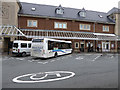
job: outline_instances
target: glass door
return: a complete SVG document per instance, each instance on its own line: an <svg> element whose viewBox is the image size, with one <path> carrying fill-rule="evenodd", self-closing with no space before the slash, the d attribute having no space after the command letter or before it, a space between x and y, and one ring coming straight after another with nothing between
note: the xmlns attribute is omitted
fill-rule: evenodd
<svg viewBox="0 0 120 90"><path fill-rule="evenodd" d="M110 51L110 42L102 42L102 50L103 52L107 52Z"/></svg>

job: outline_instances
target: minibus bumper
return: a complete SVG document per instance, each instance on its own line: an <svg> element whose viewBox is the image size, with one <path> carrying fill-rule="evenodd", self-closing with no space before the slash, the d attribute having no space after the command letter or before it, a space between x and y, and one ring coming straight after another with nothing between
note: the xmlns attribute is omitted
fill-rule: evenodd
<svg viewBox="0 0 120 90"><path fill-rule="evenodd" d="M21 55L23 53L12 52L12 55Z"/></svg>

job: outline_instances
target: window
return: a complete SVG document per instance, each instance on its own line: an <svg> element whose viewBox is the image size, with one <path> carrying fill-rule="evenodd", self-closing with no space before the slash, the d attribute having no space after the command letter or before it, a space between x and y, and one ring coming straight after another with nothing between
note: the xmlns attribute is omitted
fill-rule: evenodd
<svg viewBox="0 0 120 90"><path fill-rule="evenodd" d="M28 48L31 48L31 43L29 43L28 46Z"/></svg>
<svg viewBox="0 0 120 90"><path fill-rule="evenodd" d="M62 15L63 13L64 15L64 9L60 4L56 9L56 14Z"/></svg>
<svg viewBox="0 0 120 90"><path fill-rule="evenodd" d="M79 42L75 42L75 48L79 48Z"/></svg>
<svg viewBox="0 0 120 90"><path fill-rule="evenodd" d="M80 12L80 16L82 17L86 17L86 12L82 12L84 11Z"/></svg>
<svg viewBox="0 0 120 90"><path fill-rule="evenodd" d="M58 9L56 10L57 12L55 13L59 14L63 14L64 13L63 9Z"/></svg>
<svg viewBox="0 0 120 90"><path fill-rule="evenodd" d="M70 43L58 42L52 41L48 41L48 50L53 50L54 48L61 49L71 49L72 48L72 44Z"/></svg>
<svg viewBox="0 0 120 90"><path fill-rule="evenodd" d="M21 43L21 48L27 48L27 43Z"/></svg>
<svg viewBox="0 0 120 90"><path fill-rule="evenodd" d="M72 44L70 43L59 42L58 48L61 49L71 49L72 48Z"/></svg>
<svg viewBox="0 0 120 90"><path fill-rule="evenodd" d="M105 31L109 32L109 26L103 26L103 31Z"/></svg>
<svg viewBox="0 0 120 90"><path fill-rule="evenodd" d="M48 41L48 50L53 50L54 46L54 42L52 41Z"/></svg>
<svg viewBox="0 0 120 90"><path fill-rule="evenodd" d="M30 27L37 27L37 20L28 20L27 22L27 26Z"/></svg>
<svg viewBox="0 0 120 90"><path fill-rule="evenodd" d="M90 25L88 24L80 24L80 30L90 30Z"/></svg>
<svg viewBox="0 0 120 90"><path fill-rule="evenodd" d="M57 22L54 23L54 28L66 29L67 27L67 23Z"/></svg>

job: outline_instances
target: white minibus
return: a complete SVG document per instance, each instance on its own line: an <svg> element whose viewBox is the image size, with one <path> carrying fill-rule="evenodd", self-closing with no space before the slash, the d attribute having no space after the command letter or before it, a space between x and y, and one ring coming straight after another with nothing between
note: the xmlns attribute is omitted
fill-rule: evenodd
<svg viewBox="0 0 120 90"><path fill-rule="evenodd" d="M32 43L31 56L35 57L46 58L52 57L56 57L60 55L68 54L72 53L72 42L70 41L59 40L46 38L42 38L40 39L32 39Z"/></svg>
<svg viewBox="0 0 120 90"><path fill-rule="evenodd" d="M23 56L30 55L31 49L31 45L32 41L24 41L20 40L17 40L13 41L13 43L12 54Z"/></svg>

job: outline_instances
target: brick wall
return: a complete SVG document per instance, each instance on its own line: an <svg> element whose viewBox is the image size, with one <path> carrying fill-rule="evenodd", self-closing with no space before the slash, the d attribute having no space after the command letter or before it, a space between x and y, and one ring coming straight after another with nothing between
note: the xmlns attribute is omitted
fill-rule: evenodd
<svg viewBox="0 0 120 90"><path fill-rule="evenodd" d="M57 30L70 31L74 31L89 32L94 32L94 23L90 22L85 22L77 21L63 20L53 19L43 18L31 17L19 16L19 28L24 29L36 29L51 30ZM113 35L114 31L114 25L110 24L103 24L97 23L95 28L95 32L100 33L112 33ZM54 22L66 22L67 24L67 29L55 29L54 26ZM38 27L27 27L27 20L37 20L38 22ZM91 26L91 30L80 30L79 28L79 24L90 24ZM109 26L109 32L103 32L102 30L102 26L105 25Z"/></svg>

